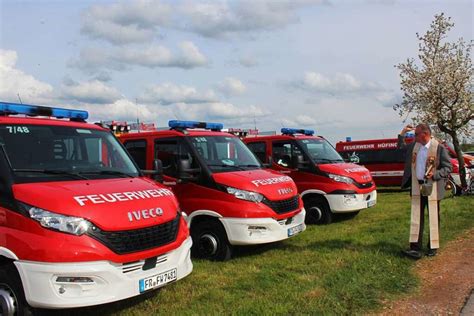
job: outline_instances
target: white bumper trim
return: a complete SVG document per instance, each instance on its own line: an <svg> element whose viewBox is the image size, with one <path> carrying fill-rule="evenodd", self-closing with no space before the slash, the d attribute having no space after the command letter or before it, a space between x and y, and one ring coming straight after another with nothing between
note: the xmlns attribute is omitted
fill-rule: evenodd
<svg viewBox="0 0 474 316"><path fill-rule="evenodd" d="M346 194L356 197L349 203L345 202L345 194L329 194L325 195L330 207L331 211L335 213L353 212L368 208L369 202L374 204L371 206L375 206L376 201L377 197L377 192L378 191L374 190L370 192L365 194Z"/></svg>
<svg viewBox="0 0 474 316"><path fill-rule="evenodd" d="M284 223L287 219L278 221L272 218L219 218L225 228L229 242L233 245L247 245L268 243L283 240L289 238L288 233L288 229L301 225L301 231L305 231L306 227L304 222L306 213L303 207L301 212L293 216L290 223Z"/></svg>
<svg viewBox="0 0 474 316"><path fill-rule="evenodd" d="M190 249L192 245L191 237L188 237L179 248L158 257L156 267L145 271L139 267L135 270L129 265L124 265L106 261L81 262L73 263L48 263L25 261L14 261L20 274L25 292L26 300L31 306L39 308L73 308L108 303L132 297L141 294L139 290L139 280L176 268L177 272L177 280L183 278L191 273L193 267L190 258ZM56 283L57 276L72 277L86 277L92 279L92 283Z"/></svg>

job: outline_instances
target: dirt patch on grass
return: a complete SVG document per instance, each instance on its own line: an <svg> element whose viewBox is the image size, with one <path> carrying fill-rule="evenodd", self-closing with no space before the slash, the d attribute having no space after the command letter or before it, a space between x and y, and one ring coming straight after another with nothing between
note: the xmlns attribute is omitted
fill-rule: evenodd
<svg viewBox="0 0 474 316"><path fill-rule="evenodd" d="M421 287L417 293L394 302L389 302L385 303L382 311L379 315L417 315L421 314L426 315L458 315L471 292L474 286L474 230L470 230L455 240L450 242L443 248L441 248L437 256L432 258L424 258L416 262L414 272L421 278Z"/></svg>

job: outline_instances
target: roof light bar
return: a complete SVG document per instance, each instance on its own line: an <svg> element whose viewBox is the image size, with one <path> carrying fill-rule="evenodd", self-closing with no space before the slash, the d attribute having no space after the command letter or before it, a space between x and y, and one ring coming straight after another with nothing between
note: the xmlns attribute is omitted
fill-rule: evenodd
<svg viewBox="0 0 474 316"><path fill-rule="evenodd" d="M223 129L223 124L219 123L202 122L194 121L169 120L171 121L168 122L168 126L173 129L177 129L196 128L200 128L207 129L215 131L219 131Z"/></svg>
<svg viewBox="0 0 474 316"><path fill-rule="evenodd" d="M284 128L282 128L281 131L282 134L287 135L302 134L307 136L311 136L314 135L314 130L306 129L285 128Z"/></svg>
<svg viewBox="0 0 474 316"><path fill-rule="evenodd" d="M21 114L31 116L48 116L58 118L66 118L80 120L86 120L88 117L88 111L77 110L58 108L49 107L34 105L23 104L4 102L0 102L0 114L9 114L14 115Z"/></svg>

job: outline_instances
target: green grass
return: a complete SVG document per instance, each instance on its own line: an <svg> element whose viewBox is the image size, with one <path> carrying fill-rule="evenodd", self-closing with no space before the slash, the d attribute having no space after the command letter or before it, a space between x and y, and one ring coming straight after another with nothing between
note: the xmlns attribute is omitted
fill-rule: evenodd
<svg viewBox="0 0 474 316"><path fill-rule="evenodd" d="M414 261L400 256L400 250L408 246L409 212L409 197L407 192L386 192L379 194L377 207L362 211L355 219L341 221L325 226L309 226L304 233L283 242L263 246L238 249L236 257L228 262L212 262L195 260L193 274L148 296L92 309L92 313L125 315L176 314L310 314L361 314L379 309L381 300L391 300L417 290L418 281L413 272ZM441 210L441 248L448 241L462 234L467 229L474 228L474 196L442 200Z"/></svg>

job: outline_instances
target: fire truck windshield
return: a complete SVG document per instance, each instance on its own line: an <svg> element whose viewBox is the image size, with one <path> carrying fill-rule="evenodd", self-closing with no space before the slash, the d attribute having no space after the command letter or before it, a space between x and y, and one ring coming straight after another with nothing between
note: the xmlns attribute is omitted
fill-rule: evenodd
<svg viewBox="0 0 474 316"><path fill-rule="evenodd" d="M330 143L323 139L302 139L298 141L299 145L304 148L309 155L313 162L317 164L325 163L342 162L343 160L337 151L332 147Z"/></svg>
<svg viewBox="0 0 474 316"><path fill-rule="evenodd" d="M205 162L212 172L226 172L240 170L258 169L261 168L261 164L251 151L245 146L239 138L228 136L201 136L190 138L192 144L196 151Z"/></svg>
<svg viewBox="0 0 474 316"><path fill-rule="evenodd" d="M13 125L0 125L0 149L5 156L13 172L15 182L31 182L86 179L130 177L138 176L139 172L121 145L109 132L91 129L60 126L36 125Z"/></svg>

